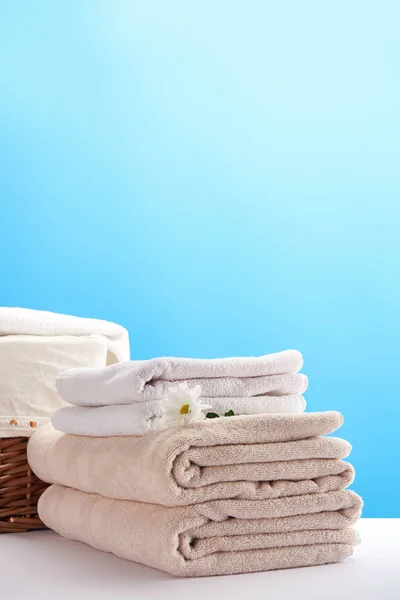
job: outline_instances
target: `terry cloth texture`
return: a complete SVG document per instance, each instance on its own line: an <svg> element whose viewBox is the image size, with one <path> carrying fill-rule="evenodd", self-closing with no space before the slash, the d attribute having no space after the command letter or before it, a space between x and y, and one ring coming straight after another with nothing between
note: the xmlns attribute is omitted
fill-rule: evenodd
<svg viewBox="0 0 400 600"><path fill-rule="evenodd" d="M110 437L99 438L75 436L57 432L49 423L37 431L30 441L28 448L28 458L31 466L40 479L49 483L55 483L113 498L163 504L167 506L186 505L207 501L232 498L249 499L274 498L324 492L343 489L353 481L354 473L352 466L341 459L349 454L352 446L341 439L323 436L336 430L342 423L342 415L336 412L317 413L257 415L214 419L173 427L144 436Z"/></svg>
<svg viewBox="0 0 400 600"><path fill-rule="evenodd" d="M133 435L137 436L156 431L164 427L162 419L162 410L160 401L148 401L146 402L134 402L130 404L98 407L66 406L54 412L51 418L53 426L59 431L76 435L98 437L128 436ZM262 396L247 398L201 398L202 402L211 406L210 411L222 415L229 410L233 410L235 415L281 413L299 413L304 412L306 405L304 397L297 395L285 396Z"/></svg>
<svg viewBox="0 0 400 600"><path fill-rule="evenodd" d="M102 369L75 369L65 372L58 378L57 387L60 394L68 403L83 406L102 406L159 400L163 398L170 387L178 382L187 381L191 386L200 385L202 389L202 397L245 397L271 394L273 396L303 393L307 386L307 378L297 373L303 365L302 354L294 349L281 352L258 357L238 357L214 359L160 358L143 361L131 361L115 365Z"/></svg>
<svg viewBox="0 0 400 600"><path fill-rule="evenodd" d="M350 490L260 501L224 500L183 507L168 507L138 502L110 499L57 485L53 485L40 497L38 510L40 517L46 525L65 537L86 543L100 550L111 552L123 558L144 564L181 577L219 575L316 565L339 562L352 554L352 547L357 541L357 535L351 527L360 514L362 503L360 498Z"/></svg>
<svg viewBox="0 0 400 600"><path fill-rule="evenodd" d="M163 427L161 402L178 383L185 381L189 387L200 386L202 403L210 405L210 411L221 415L231 410L237 415L271 413L302 413L307 405L302 395L307 388L308 380L306 376L296 372L302 367L303 361L301 354L293 349L283 352L257 357L213 359L158 358L145 361L132 361L100 369L75 369L62 373L57 382L57 388L63 399L74 406L69 406L55 413L52 419L53 426L60 431L77 435L100 436L143 435Z"/></svg>

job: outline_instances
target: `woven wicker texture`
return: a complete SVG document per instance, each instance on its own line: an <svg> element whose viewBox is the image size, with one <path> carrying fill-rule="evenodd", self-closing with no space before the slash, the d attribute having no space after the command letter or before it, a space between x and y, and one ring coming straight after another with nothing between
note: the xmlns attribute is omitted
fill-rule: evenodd
<svg viewBox="0 0 400 600"><path fill-rule="evenodd" d="M48 486L34 475L27 462L27 449L28 437L15 437L13 438L0 438L0 533L24 532L36 529L45 529L44 525L40 520L37 513L37 503L40 496Z"/></svg>

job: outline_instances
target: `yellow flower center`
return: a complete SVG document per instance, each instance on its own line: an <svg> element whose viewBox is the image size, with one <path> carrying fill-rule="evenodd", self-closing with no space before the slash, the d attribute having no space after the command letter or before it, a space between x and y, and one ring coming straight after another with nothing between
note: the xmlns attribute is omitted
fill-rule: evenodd
<svg viewBox="0 0 400 600"><path fill-rule="evenodd" d="M190 412L190 408L189 404L183 404L180 410L180 414L188 414Z"/></svg>

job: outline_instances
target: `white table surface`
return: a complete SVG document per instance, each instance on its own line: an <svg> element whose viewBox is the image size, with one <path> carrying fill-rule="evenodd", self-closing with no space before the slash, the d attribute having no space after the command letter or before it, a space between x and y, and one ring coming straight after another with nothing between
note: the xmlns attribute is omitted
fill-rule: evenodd
<svg viewBox="0 0 400 600"><path fill-rule="evenodd" d="M0 598L7 600L53 600L130 599L203 600L221 599L225 600L246 599L283 600L297 598L301 600L348 600L400 600L400 519L362 519L357 527L362 537L362 544L356 548L355 555L342 564L241 575L192 579L177 579L159 571L118 558L112 555L97 551L83 544L69 541L49 531L0 535Z"/></svg>

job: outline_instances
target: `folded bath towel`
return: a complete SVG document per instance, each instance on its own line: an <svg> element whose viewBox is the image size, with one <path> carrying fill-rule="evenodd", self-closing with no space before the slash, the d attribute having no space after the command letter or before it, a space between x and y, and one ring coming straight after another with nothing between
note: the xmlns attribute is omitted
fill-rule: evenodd
<svg viewBox="0 0 400 600"><path fill-rule="evenodd" d="M93 436L143 435L160 428L162 411L160 403L172 387L184 379L191 387L201 386L201 401L211 407L210 411L220 414L233 410L236 415L268 413L298 413L304 411L306 404L301 394L306 390L308 383L307 376L294 372L302 367L302 355L296 351L291 350L256 358L198 359L162 358L145 361L133 361L111 366L103 369L73 369L61 374L57 381L57 389L65 401L78 406L68 407L55 413L51 419L55 428L66 433Z"/></svg>
<svg viewBox="0 0 400 600"><path fill-rule="evenodd" d="M330 491L344 488L352 482L354 475L352 466L340 460L349 454L351 447L345 440L329 437L320 437L337 429L342 423L342 416L337 412L290 414L255 415L207 420L174 427L144 436L91 438L63 434L54 430L50 424L43 427L31 438L28 448L28 460L35 473L45 482L61 484L84 491L97 493L107 497L163 504L167 506L184 505L225 498L260 499Z"/></svg>
<svg viewBox="0 0 400 600"><path fill-rule="evenodd" d="M53 484L39 499L39 515L46 525L65 537L90 544L94 548L113 553L123 558L148 565L176 576L205 576L241 573L324 564L342 561L352 553L352 547L357 541L357 535L351 527L360 515L362 500L353 492L343 491L256 502L252 501L228 500L204 503L193 506L171 508L138 502L114 500Z"/></svg>
<svg viewBox="0 0 400 600"><path fill-rule="evenodd" d="M53 411L65 405L55 389L55 380L61 371L76 366L98 367L106 364L107 345L103 337L98 335L86 336L65 336L8 335L0 337L0 437L30 436L38 426L48 421Z"/></svg>
<svg viewBox="0 0 400 600"><path fill-rule="evenodd" d="M76 435L113 437L112 436L144 435L164 427L162 420L162 412L160 401L148 401L144 402L135 402L123 405L95 407L67 406L56 411L52 415L51 420L54 427L59 431ZM202 402L211 406L211 411L221 415L232 409L236 415L270 413L302 413L305 409L306 403L303 397L298 395L287 395L285 396L263 396L235 398L222 398L202 397Z"/></svg>
<svg viewBox="0 0 400 600"><path fill-rule="evenodd" d="M57 381L57 388L62 398L71 404L86 406L104 406L146 401L153 401L162 399L170 387L180 381L188 381L192 387L199 384L202 389L202 397L245 397L271 394L272 396L302 394L307 387L307 377L297 374L303 364L302 354L294 350L288 350L283 352L257 357L210 359L160 358L143 361L134 361L118 364L102 369L73 369L62 374Z"/></svg>
<svg viewBox="0 0 400 600"><path fill-rule="evenodd" d="M130 357L128 331L123 327L114 323L96 319L78 317L43 311L14 307L0 307L0 336L17 335L28 335L52 337L57 336L77 336L100 335L106 340L108 355L106 364L111 364L121 361L127 361Z"/></svg>

